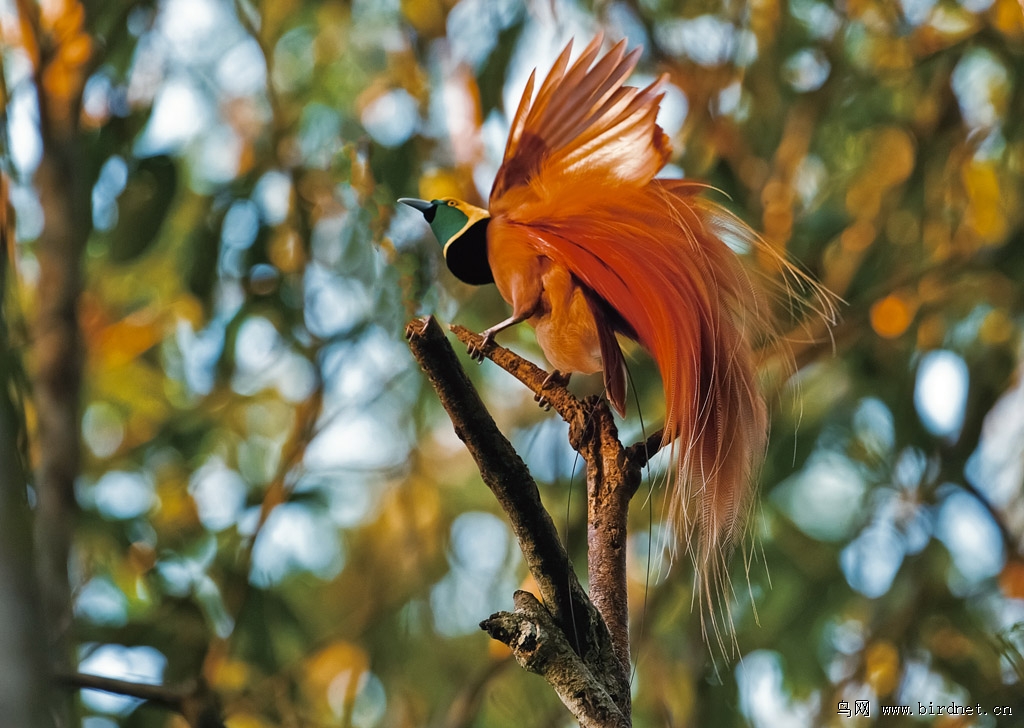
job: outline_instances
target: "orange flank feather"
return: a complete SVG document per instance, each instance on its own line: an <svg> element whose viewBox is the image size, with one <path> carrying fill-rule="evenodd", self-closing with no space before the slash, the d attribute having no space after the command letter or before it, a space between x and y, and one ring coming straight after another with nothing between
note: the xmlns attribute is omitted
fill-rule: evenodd
<svg viewBox="0 0 1024 728"><path fill-rule="evenodd" d="M757 385L753 348L774 336L768 304L727 242L771 252L754 231L719 206L699 195L707 187L692 181L655 179L671 155L669 140L655 121L665 76L643 89L623 85L639 59L639 48L626 55L624 40L599 59L602 37L596 37L570 66L571 42L561 54L535 95L532 75L512 122L503 163L497 175L486 212L457 201L412 202L434 221L433 205L439 222L432 222L452 267L451 247L458 241L468 252L474 224L486 217L486 265L480 257L473 282L491 278L513 309L512 317L485 331L486 338L515 323L529 321L550 364L565 372L603 372L609 400L621 415L625 410L625 366L616 335L636 340L655 360L662 378L666 408L663 445L670 446L669 513L677 538L686 543L697 571L702 617L709 616L717 636L716 610L727 607L728 579L724 559L741 534L767 438L767 410ZM828 300L824 293L782 260L781 267ZM441 228L463 226L448 240ZM440 221L447 214L462 215L453 223Z"/></svg>

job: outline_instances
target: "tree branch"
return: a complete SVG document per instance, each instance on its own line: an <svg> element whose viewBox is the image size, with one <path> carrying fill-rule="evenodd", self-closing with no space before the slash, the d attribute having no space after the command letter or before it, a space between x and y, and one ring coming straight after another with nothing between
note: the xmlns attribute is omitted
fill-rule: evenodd
<svg viewBox="0 0 1024 728"><path fill-rule="evenodd" d="M14 244L13 233L14 223L8 197L8 178L0 173L0 461L3 465L0 469L0 612L3 616L3 625L0 629L0 702L4 722L27 728L54 726L48 712L46 643L38 638L44 631L40 611L40 600L34 573L31 515L27 498L26 426L23 405L18 395L24 384L17 348L10 346L7 321L7 261Z"/></svg>
<svg viewBox="0 0 1024 728"><path fill-rule="evenodd" d="M81 256L92 227L91 202L91 180L87 179L87 148L78 124L81 95L85 80L84 66L71 69L64 93L54 93L44 81L47 70L59 57L62 39L43 29L38 8L29 2L17 2L22 32L28 32L37 51L33 63L42 151L34 182L45 221L35 247L39 273L35 294L36 316L33 322L32 383L37 418L35 451L39 453L35 471L35 543L42 617L49 650L49 663L59 670L69 670L74 658L69 637L72 626L71 593L68 576L68 563L78 508L73 487L80 470L80 403L84 348L78 324L78 304L82 283ZM70 724L71 705L55 695L50 706L59 724Z"/></svg>
<svg viewBox="0 0 1024 728"><path fill-rule="evenodd" d="M551 518L541 503L540 494L525 464L496 426L436 321L430 317L408 324L406 331L411 351L424 370L453 423L456 432L474 458L485 484L491 489L509 519L528 566L538 584L548 618L577 658L572 664L586 669L575 676L588 686L582 695L607 695L627 726L630 706L628 683L605 621L581 587ZM537 394L542 392L552 406L571 419L571 432L584 433L588 410L562 386L552 383L545 372L501 347L489 345L484 354L510 369ZM607 722L602 702L577 701L565 692L552 682L561 699L583 725L621 725ZM455 329L460 338L483 340L464 329ZM533 624L543 624L528 610Z"/></svg>
<svg viewBox="0 0 1024 728"><path fill-rule="evenodd" d="M180 713L184 695L181 691L176 690L160 685L139 683L118 679L77 672L76 673L62 674L55 676L57 681L75 689L91 689L119 695L141 699L167 709Z"/></svg>
<svg viewBox="0 0 1024 728"><path fill-rule="evenodd" d="M581 403L562 385L554 383L547 373L508 350L491 343L483 347L483 338L460 326L451 326L452 330L463 344L471 345L522 382L532 391L552 406L570 426L570 442L587 464L588 502L588 574L591 598L611 635L615 663L607 663L601 671L616 681L616 695L629 692L630 659L626 562L628 509L631 498L640 485L642 468L661 446L661 431L627 449L622 447L611 412L604 397L592 397ZM627 701L622 707L628 717L630 711Z"/></svg>
<svg viewBox="0 0 1024 728"><path fill-rule="evenodd" d="M628 728L632 723L621 711L617 700L604 689L600 679L594 676L587 665L574 651L561 630L554 622L548 610L529 592L516 591L514 595L514 612L497 612L481 623L481 627L494 639L506 644L519 664L526 670L543 676L579 721L581 728Z"/></svg>
<svg viewBox="0 0 1024 728"><path fill-rule="evenodd" d="M76 672L55 674L56 681L74 689L91 689L141 699L182 715L191 728L224 728L220 705L215 695L202 680L196 681L183 688L173 688L161 685L147 684Z"/></svg>
<svg viewBox="0 0 1024 728"><path fill-rule="evenodd" d="M629 635L626 562L628 509L631 497L636 491L641 480L639 467L632 467L620 442L610 409L603 398L594 398L591 425L593 436L586 439L580 451L587 463L588 505L588 572L591 597L606 623L620 664L616 675L628 692L629 686Z"/></svg>
<svg viewBox="0 0 1024 728"><path fill-rule="evenodd" d="M537 487L525 464L494 423L436 321L430 318L408 324L406 333L412 353L425 372L453 423L457 436L464 442L477 464L485 484L489 487L508 516L528 566L537 581L542 598L559 626L571 639L579 654L585 654L590 646L586 632L579 630L592 606L577 579L550 515L544 510ZM527 376L543 379L542 371L524 362Z"/></svg>
<svg viewBox="0 0 1024 728"><path fill-rule="evenodd" d="M639 487L641 468L660 445L660 435L626 449L622 445L607 403L596 396L580 402L561 384L535 365L457 325L451 328L461 342L476 349L524 383L537 397L555 409L570 425L570 444L586 458L588 479L588 559L591 594L589 600L580 587L549 515L543 510L537 489L523 462L495 426L434 319L412 322L406 332L414 355L425 371L462 439L478 464L482 476L507 514L552 619L563 635L553 638L527 598L517 595L517 612L496 614L480 626L510 646L523 667L543 675L583 725L630 725L628 607L626 573L626 531L629 500ZM574 659L564 656L559 638L574 649ZM571 680L561 673L563 668L573 672ZM533 644L542 633L545 645ZM586 614L585 631L578 628Z"/></svg>

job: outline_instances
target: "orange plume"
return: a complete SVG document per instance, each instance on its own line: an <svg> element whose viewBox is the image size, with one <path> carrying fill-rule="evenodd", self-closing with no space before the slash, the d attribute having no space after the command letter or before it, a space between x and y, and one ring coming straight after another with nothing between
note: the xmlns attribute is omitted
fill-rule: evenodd
<svg viewBox="0 0 1024 728"><path fill-rule="evenodd" d="M708 615L720 640L715 613L728 605L727 553L738 540L752 501L753 483L767 441L767 413L756 379L754 346L774 337L768 304L730 244L769 251L755 232L718 205L698 195L706 186L691 181L654 179L671 155L669 140L655 121L665 76L643 89L623 85L639 58L639 49L626 54L624 40L599 59L602 36L596 37L570 66L571 43L565 48L535 95L532 75L512 122L504 160L491 191L486 238L487 262L497 288L513 308L513 316L484 333L488 338L507 326L527 319L536 330L538 341L554 368L572 372L603 372L609 399L621 415L625 407L625 368L616 334L635 340L651 355L661 372L666 408L663 444L670 447L669 514L677 538L686 543L698 574L702 621ZM462 210L458 225L487 213L454 201L443 202ZM785 273L796 275L830 306L828 296L787 263L779 261Z"/></svg>

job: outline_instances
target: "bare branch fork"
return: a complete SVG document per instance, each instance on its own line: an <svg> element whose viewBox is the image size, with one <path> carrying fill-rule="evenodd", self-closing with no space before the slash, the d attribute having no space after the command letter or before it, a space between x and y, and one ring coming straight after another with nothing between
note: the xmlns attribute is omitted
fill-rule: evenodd
<svg viewBox="0 0 1024 728"><path fill-rule="evenodd" d="M406 333L410 349L436 391L458 434L475 460L482 476L508 517L530 571L537 582L543 603L525 591L515 592L513 612L500 612L481 622L481 628L510 647L520 666L545 678L584 728L592 726L631 726L631 718L626 553L628 504L641 483L641 469L660 446L661 433L628 448L623 447L605 399L593 396L581 402L537 366L459 326L450 327L463 344L474 347L526 385L539 398L545 400L570 426L569 441L586 461L588 497L588 555L589 597L581 586L528 468L494 423L441 328L432 316L407 324Z"/></svg>

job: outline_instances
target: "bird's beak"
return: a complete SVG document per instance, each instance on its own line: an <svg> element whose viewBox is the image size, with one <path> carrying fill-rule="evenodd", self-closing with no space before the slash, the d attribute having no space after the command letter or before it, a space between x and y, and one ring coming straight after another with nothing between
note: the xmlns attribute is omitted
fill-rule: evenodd
<svg viewBox="0 0 1024 728"><path fill-rule="evenodd" d="M430 210L434 207L433 203L423 200L415 198L399 198L398 202L405 204L416 209L425 215Z"/></svg>

